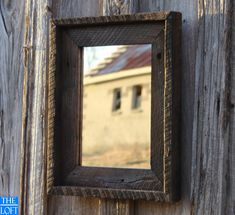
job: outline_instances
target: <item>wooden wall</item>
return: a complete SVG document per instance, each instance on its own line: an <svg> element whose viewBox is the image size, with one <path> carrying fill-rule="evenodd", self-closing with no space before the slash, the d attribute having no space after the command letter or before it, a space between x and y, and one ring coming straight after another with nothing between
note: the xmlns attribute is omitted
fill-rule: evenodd
<svg viewBox="0 0 235 215"><path fill-rule="evenodd" d="M20 152L21 142L21 125L22 105L23 73L23 63L24 25L24 0L18 0L17 2L13 1L0 1L0 196L7 195L20 195L20 164L21 156Z"/></svg>
<svg viewBox="0 0 235 215"><path fill-rule="evenodd" d="M21 195L22 206L22 214L56 214L158 214L164 215L217 214L235 214L235 74L235 4L234 0L91 0L1 0L0 5L0 165L0 195ZM50 197L46 202L45 193L45 157L46 153L44 129L45 125L45 103L47 70L48 38L48 18L53 17L61 18L70 17L108 15L122 13L146 12L160 10L176 10L182 12L183 16L182 61L182 163L182 200L174 204L161 204L153 202L135 201L121 201L93 199L85 199L78 197Z"/></svg>

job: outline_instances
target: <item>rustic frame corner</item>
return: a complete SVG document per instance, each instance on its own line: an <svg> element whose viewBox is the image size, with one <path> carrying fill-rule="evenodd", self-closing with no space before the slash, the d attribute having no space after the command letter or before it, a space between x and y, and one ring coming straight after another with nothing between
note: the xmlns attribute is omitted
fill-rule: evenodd
<svg viewBox="0 0 235 215"><path fill-rule="evenodd" d="M92 197L122 199L140 199L167 202L179 200L180 196L180 93L180 59L181 37L181 14L177 12L160 12L158 13L143 13L131 15L110 16L69 19L51 20L50 33L49 59L47 109L47 127L45 132L47 136L47 191L49 195L75 195L87 197ZM80 131L81 127L81 111L82 103L81 95L82 91L82 75L81 71L83 51L82 46L106 45L143 44L152 43L152 94L151 111L152 115L151 122L151 170L119 169L92 167L84 167L80 165L81 161L80 149L81 145ZM109 177L116 178L117 183L110 183L108 179L100 181L99 178ZM116 39L108 35L110 31L114 32L119 31L124 33L118 34ZM95 31L107 39L103 40L94 37ZM128 178L132 178L136 175L140 177L132 183ZM72 105L66 99L69 95L72 99ZM130 38L125 38L125 32L129 32ZM74 122L70 123L72 117L74 117ZM68 128L71 135L67 135ZM91 35L87 38L83 35ZM62 71L66 69L66 74Z"/></svg>

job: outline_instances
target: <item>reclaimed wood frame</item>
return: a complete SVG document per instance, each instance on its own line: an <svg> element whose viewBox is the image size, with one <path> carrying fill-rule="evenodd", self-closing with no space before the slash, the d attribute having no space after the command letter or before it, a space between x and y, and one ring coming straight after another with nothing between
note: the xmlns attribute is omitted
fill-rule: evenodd
<svg viewBox="0 0 235 215"><path fill-rule="evenodd" d="M180 199L180 194L180 93L180 60L181 38L181 14L177 12L160 12L156 13L143 13L131 15L92 17L69 19L51 19L49 53L47 126L45 132L47 136L47 189L48 195L75 195L87 197L122 199L139 199L172 202ZM83 47L87 46L108 45L141 44L152 43L152 78L151 89L152 93L151 110L151 169L132 169L89 167L81 166L81 154L82 96L82 77Z"/></svg>

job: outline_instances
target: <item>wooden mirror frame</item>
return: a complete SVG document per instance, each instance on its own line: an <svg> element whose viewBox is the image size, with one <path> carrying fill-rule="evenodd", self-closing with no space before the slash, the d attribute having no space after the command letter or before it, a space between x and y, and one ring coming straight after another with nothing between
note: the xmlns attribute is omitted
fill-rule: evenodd
<svg viewBox="0 0 235 215"><path fill-rule="evenodd" d="M46 133L47 137L47 190L49 195L75 195L87 197L92 197L122 199L139 199L161 201L175 201L179 199L180 183L180 161L179 157L180 147L179 143L180 133L180 65L181 31L181 14L176 12L161 12L157 13L143 13L132 15L93 17L70 19L51 20L48 81L48 113ZM131 45L134 44L152 44L151 103L151 169L131 169L96 167L81 167L81 138L82 116L83 47L107 45Z"/></svg>

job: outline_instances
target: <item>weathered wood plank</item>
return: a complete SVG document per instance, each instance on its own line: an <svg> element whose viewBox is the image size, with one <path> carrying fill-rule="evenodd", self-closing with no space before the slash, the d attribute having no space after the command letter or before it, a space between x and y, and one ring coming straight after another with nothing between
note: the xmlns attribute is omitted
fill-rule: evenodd
<svg viewBox="0 0 235 215"><path fill-rule="evenodd" d="M98 1L93 0L83 1L70 1L54 0L52 10L54 17L61 18L79 16L93 16L101 14L103 8L105 15L142 11L175 10L181 11L183 15L183 38L182 51L183 55L182 66L183 79L182 88L182 114L182 200L176 204L159 204L139 201L132 204L124 202L122 213L130 215L133 210L135 214L225 214L234 214L235 209L234 184L235 173L234 164L235 143L234 130L235 126L234 99L234 88L235 84L234 65L235 58L234 51L234 16L234 6L231 0L190 0L150 0L136 1L126 0L104 1L103 5ZM23 41L22 33L16 26L21 26L22 20L16 17L18 24L13 24L7 11L0 19L0 44L5 48L0 50L1 79L0 90L0 105L1 129L0 150L2 187L0 185L0 191L5 194L18 192L18 179L19 173L17 156L19 147L21 108L21 103L16 99L22 96L22 68L20 64L22 43L13 43L15 37L19 41ZM34 1L27 0L26 7L30 28L25 55L27 70L26 75L31 78L33 85L26 82L26 86L34 88L28 93L27 114L26 125L34 129L24 134L29 138L26 143L30 144L28 151L31 159L29 168L37 166L36 170L31 172L28 181L32 183L26 186L28 191L26 204L28 208L29 214L39 214L44 212L39 208L43 202L43 182L38 184L43 177L43 164L42 160L44 151L42 130L43 122L40 118L40 114L43 113L43 107L39 105L43 98L45 91L39 87L45 78L46 52L44 48L40 49L40 44L46 44L47 38L46 21L49 15L43 13L48 9L46 0ZM96 199L81 199L77 197L66 197L65 203L63 197L53 197L49 202L49 214L64 214L68 207L71 208L71 214L93 214L113 212L117 214L118 203L109 200L100 202ZM22 17L24 1L16 1L19 6L15 5ZM6 10L4 5L10 5L1 3L1 16ZM33 44L34 52L30 51ZM233 32L229 31L233 25ZM13 49L13 44L18 47ZM15 165L11 164L13 159ZM37 11L36 15L32 11Z"/></svg>
<svg viewBox="0 0 235 215"><path fill-rule="evenodd" d="M231 9L233 13L234 14L230 17L232 21L233 20L231 36L232 41L231 44L227 44L231 46L232 56L230 59L231 65L231 99L230 124L229 139L227 163L228 167L227 172L227 177L228 181L226 187L226 194L224 203L226 206L226 214L235 214L235 162L235 50L235 26L234 22L235 14L235 3Z"/></svg>
<svg viewBox="0 0 235 215"><path fill-rule="evenodd" d="M100 203L99 214L106 215L134 215L133 206L133 201L127 201L109 200L110 201L104 200L100 200Z"/></svg>
<svg viewBox="0 0 235 215"><path fill-rule="evenodd" d="M187 204L180 202L172 204L155 204L152 202L148 202L140 201L137 203L136 201L135 206L135 215L140 215L144 214L151 215L180 215L185 214L189 215L193 214L192 211L190 212Z"/></svg>
<svg viewBox="0 0 235 215"><path fill-rule="evenodd" d="M194 123L193 133L192 188L193 202L196 214L223 214L226 208L227 196L227 186L230 182L227 178L228 158L228 153L229 145L235 142L229 142L229 138L230 122L229 123L231 84L231 79L230 75L231 71L231 39L230 30L232 26L232 21L230 11L233 6L230 1L214 2L203 0L198 7L199 16L197 56L196 59L195 72L196 76L195 80Z"/></svg>
<svg viewBox="0 0 235 215"><path fill-rule="evenodd" d="M80 158L79 154L81 153L79 150L79 139L81 138L80 125L80 116L76 113L81 109L82 105L79 103L79 99L81 96L81 89L82 73L77 72L81 70L82 64L81 60L82 52L75 44L73 40L64 32L58 32L57 41L56 41L58 50L57 53L57 67L56 74L51 75L56 77L55 94L55 98L52 97L51 102L56 102L55 109L55 127L52 126L48 132L49 134L54 128L55 136L55 144L53 143L56 152L55 155L55 162L56 180L55 184L63 183L63 179L74 169L79 162ZM50 165L49 161L47 165Z"/></svg>
<svg viewBox="0 0 235 215"><path fill-rule="evenodd" d="M57 196L52 196L54 197L49 197L48 204L48 214L59 215L66 215L64 214L73 215L90 215L88 214L94 215L99 214L99 200L97 199L76 197L64 196L65 197Z"/></svg>
<svg viewBox="0 0 235 215"><path fill-rule="evenodd" d="M135 190L142 191L140 190L162 191L160 190L163 186L160 180L156 176L152 170L138 169L133 169L115 168L115 172L113 168L98 167L100 168L92 167L81 167L77 166L72 172L71 171L65 179L65 183L66 185L94 187L115 189L119 188L120 189ZM102 180L99 179L102 178ZM134 198L134 192L133 195Z"/></svg>
<svg viewBox="0 0 235 215"><path fill-rule="evenodd" d="M22 60L23 56L24 32L22 29L24 28L24 6L25 2L23 0L15 1L8 0L10 1L0 1L0 76L0 196L9 196L7 195L19 196L20 192L20 145L21 135L22 99L23 77L23 65Z"/></svg>
<svg viewBox="0 0 235 215"><path fill-rule="evenodd" d="M87 16L99 16L101 12L101 8L102 4L101 5L101 0L85 0L87 1L81 0L52 0L52 6L53 18L71 18Z"/></svg>
<svg viewBox="0 0 235 215"><path fill-rule="evenodd" d="M114 15L127 14L131 14L137 12L138 12L138 7L139 1L131 0L103 0L103 15Z"/></svg>
<svg viewBox="0 0 235 215"><path fill-rule="evenodd" d="M45 117L46 115L45 110L46 104L45 104L47 72L48 40L49 18L51 14L47 0L41 0L37 1L31 0L25 0L25 28L24 41L25 45L24 62L24 83L23 96L22 137L22 148L21 153L23 158L21 165L22 169L21 182L21 214L45 214L46 198L45 199L46 189L45 177L46 171L46 166L45 157L46 151L45 138L46 136L44 132L45 128Z"/></svg>

